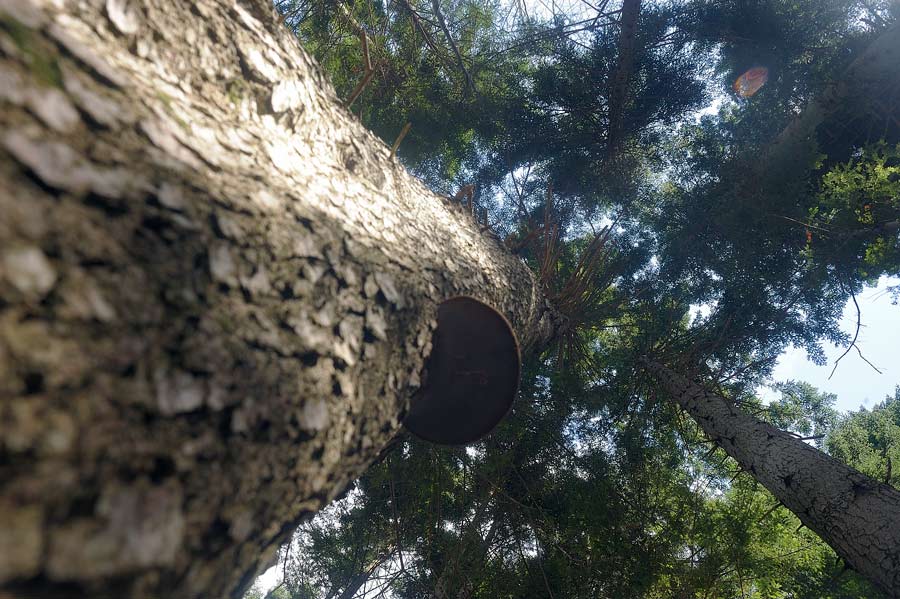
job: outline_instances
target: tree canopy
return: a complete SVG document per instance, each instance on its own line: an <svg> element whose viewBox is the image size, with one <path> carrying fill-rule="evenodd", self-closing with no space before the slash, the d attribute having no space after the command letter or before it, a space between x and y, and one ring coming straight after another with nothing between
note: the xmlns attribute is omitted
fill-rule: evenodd
<svg viewBox="0 0 900 599"><path fill-rule="evenodd" d="M833 397L797 380L782 385L779 400L764 404L756 392L787 344L798 345L822 362L821 342L853 343L837 325L844 306L866 284L900 271L900 62L883 59L880 48L900 49L897 2L867 0L586 2L566 6L481 0L351 0L332 2L280 0L275 4L300 40L313 51L355 113L390 145L410 122L397 154L413 172L448 195L474 184L475 203L493 231L528 262L572 324L557 347L527 362L514 411L490 437L468 447L437 447L402 434L346 495L302 528L282 553L283 583L268 595L282 599L340 597L739 597L870 598L879 595L684 416L640 366L640 356L653 355L702 379L740 406L881 481L897 486L900 476L900 393L869 411L839 415ZM749 93L737 80L752 69L761 86ZM887 64L874 80L867 67ZM633 31L626 28L629 10L637 17Z"/></svg>

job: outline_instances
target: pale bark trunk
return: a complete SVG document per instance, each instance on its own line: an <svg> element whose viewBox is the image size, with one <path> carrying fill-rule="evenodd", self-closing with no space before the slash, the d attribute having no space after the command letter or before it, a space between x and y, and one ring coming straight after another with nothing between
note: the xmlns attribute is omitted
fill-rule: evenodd
<svg viewBox="0 0 900 599"><path fill-rule="evenodd" d="M17 596L221 597L240 596L300 521L318 510L364 470L393 435L423 375L439 302L454 295L474 295L507 317L524 347L540 347L554 335L555 317L526 266L406 173L382 145L343 108L323 76L265 2L198 0L88 1L0 0L0 587Z"/></svg>
<svg viewBox="0 0 900 599"><path fill-rule="evenodd" d="M741 411L729 401L659 364L647 362L648 369L656 375L675 401L690 414L708 436L800 519L803 524L818 534L848 564L891 597L900 597L900 491L864 475L793 436Z"/></svg>

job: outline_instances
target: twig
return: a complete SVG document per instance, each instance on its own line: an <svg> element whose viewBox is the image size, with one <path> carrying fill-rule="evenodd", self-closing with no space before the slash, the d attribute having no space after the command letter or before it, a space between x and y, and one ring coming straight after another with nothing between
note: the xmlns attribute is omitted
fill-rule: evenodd
<svg viewBox="0 0 900 599"><path fill-rule="evenodd" d="M273 594L278 590L284 586L286 581L283 580L283 581L268 591L266 595L265 595L263 599L274 599L275 595Z"/></svg>
<svg viewBox="0 0 900 599"><path fill-rule="evenodd" d="M362 52L364 61L364 73L363 78L358 84L345 103L345 107L349 108L362 92L371 79L374 74L374 69L371 61L368 44L368 36L364 28L358 23L349 10L344 4L339 4L342 14L347 21L356 31L360 39Z"/></svg>
<svg viewBox="0 0 900 599"><path fill-rule="evenodd" d="M430 49L440 58L441 54L432 38L421 22L422 17L411 5L408 0L400 0L400 2L408 11L415 27L419 30Z"/></svg>
<svg viewBox="0 0 900 599"><path fill-rule="evenodd" d="M883 374L883 372L879 369L866 358L865 357L858 346L855 346L856 351L857 350L858 354L863 361L864 361L873 369L879 374Z"/></svg>
<svg viewBox="0 0 900 599"><path fill-rule="evenodd" d="M411 122L407 122L402 129L391 148L390 157L393 158L396 154L398 148L401 143L409 131L411 127Z"/></svg>
<svg viewBox="0 0 900 599"><path fill-rule="evenodd" d="M290 551L293 540L293 535L289 541L285 551L283 568L282 573L282 581L267 592L263 599L274 599L276 591L285 586L288 580L287 575L287 569Z"/></svg>
<svg viewBox="0 0 900 599"><path fill-rule="evenodd" d="M758 519L757 523L761 523L776 509L783 504L779 501L770 508Z"/></svg>
<svg viewBox="0 0 900 599"><path fill-rule="evenodd" d="M855 348L861 358L875 370L878 374L884 374L867 359L863 355L860 349L856 344L861 326L861 310L857 301L855 294L851 289L849 293L856 309L857 315L856 329L853 339L847 348L835 362L832 370L828 378L829 381L832 377L841 360L848 354L851 349ZM842 282L840 284L842 290L846 290Z"/></svg>
<svg viewBox="0 0 900 599"><path fill-rule="evenodd" d="M556 599L550 587L545 571L543 567L543 558L539 555L538 564L539 568L541 572L543 579L544 585L550 599Z"/></svg>
<svg viewBox="0 0 900 599"><path fill-rule="evenodd" d="M392 512L394 522L398 556L401 568L405 572L406 570L403 558L403 549L401 540L400 527L396 506L396 500L394 484L394 472L392 472L390 481L391 505Z"/></svg>
<svg viewBox="0 0 900 599"><path fill-rule="evenodd" d="M727 376L716 381L720 384L723 383L733 378L741 376L748 369L756 367L777 359L780 354L776 354L771 356L758 360L749 363Z"/></svg>
<svg viewBox="0 0 900 599"><path fill-rule="evenodd" d="M814 440L824 439L827 435L823 434L814 435L810 436L801 436L791 432L788 432L798 440L803 441Z"/></svg>
<svg viewBox="0 0 900 599"><path fill-rule="evenodd" d="M782 215L777 214L773 214L773 216L802 225L805 227L814 229L822 231L826 233L831 233L828 229L815 225L811 223L805 222Z"/></svg>

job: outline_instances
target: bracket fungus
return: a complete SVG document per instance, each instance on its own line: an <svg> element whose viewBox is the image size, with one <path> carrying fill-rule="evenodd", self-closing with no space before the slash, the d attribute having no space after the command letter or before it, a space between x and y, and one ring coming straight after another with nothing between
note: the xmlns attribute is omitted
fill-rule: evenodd
<svg viewBox="0 0 900 599"><path fill-rule="evenodd" d="M471 297L458 296L444 301L438 308L437 326L433 339L433 349L426 365L425 386L413 401L404 423L408 430L424 440L441 444L464 444L476 441L490 432L510 410L517 391L521 365L519 345L514 331L504 316L488 305Z"/></svg>

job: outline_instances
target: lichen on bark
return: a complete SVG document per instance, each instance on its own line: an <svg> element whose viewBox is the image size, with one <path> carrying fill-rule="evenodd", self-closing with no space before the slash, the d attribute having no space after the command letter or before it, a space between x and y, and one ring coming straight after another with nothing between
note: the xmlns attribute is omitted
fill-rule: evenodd
<svg viewBox="0 0 900 599"><path fill-rule="evenodd" d="M325 78L264 2L185 1L81 2L0 0L0 301L0 524L0 566L0 587L18 596L57 592L88 596L99 591L133 597L238 597L299 522L326 504L363 470L397 432L403 412L423 380L437 304L449 297L468 294L494 307L509 320L525 348L541 348L554 334L556 318L526 265L406 173L380 142L344 110Z"/></svg>

